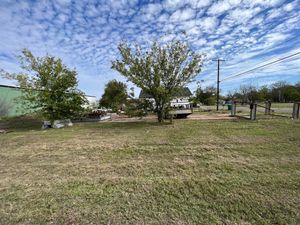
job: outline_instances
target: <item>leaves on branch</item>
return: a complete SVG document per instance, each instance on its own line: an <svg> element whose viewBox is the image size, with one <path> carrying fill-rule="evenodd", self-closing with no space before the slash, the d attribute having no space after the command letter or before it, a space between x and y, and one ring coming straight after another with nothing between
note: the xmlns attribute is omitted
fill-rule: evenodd
<svg viewBox="0 0 300 225"><path fill-rule="evenodd" d="M82 111L82 106L86 101L83 93L77 89L78 82L77 77L77 71L68 69L62 62L61 59L47 55L44 57L35 57L29 50L24 49L19 57L22 69L29 72L28 74L22 73L17 74L15 73L10 74L2 70L1 75L6 78L16 80L23 93L19 99L27 108L34 109L41 111L44 116L50 120L68 118L72 118Z"/></svg>

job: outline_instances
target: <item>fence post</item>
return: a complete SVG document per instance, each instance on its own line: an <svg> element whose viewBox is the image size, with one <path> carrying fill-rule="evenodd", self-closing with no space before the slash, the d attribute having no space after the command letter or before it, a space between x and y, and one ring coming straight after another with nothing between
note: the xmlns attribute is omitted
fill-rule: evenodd
<svg viewBox="0 0 300 225"><path fill-rule="evenodd" d="M299 119L300 106L300 102L295 102L293 106L293 111L292 118L295 119Z"/></svg>
<svg viewBox="0 0 300 225"><path fill-rule="evenodd" d="M271 101L266 101L265 104L265 115L269 115L271 111Z"/></svg>
<svg viewBox="0 0 300 225"><path fill-rule="evenodd" d="M232 105L231 110L231 116L236 116L236 102L234 101L232 101L231 107Z"/></svg>
<svg viewBox="0 0 300 225"><path fill-rule="evenodd" d="M256 116L257 104L251 103L250 106L250 120L256 120Z"/></svg>
<svg viewBox="0 0 300 225"><path fill-rule="evenodd" d="M270 114L268 112L268 105L269 107L268 101L265 101L265 115L266 115Z"/></svg>
<svg viewBox="0 0 300 225"><path fill-rule="evenodd" d="M236 116L236 111L237 103L238 102L234 101L234 116Z"/></svg>
<svg viewBox="0 0 300 225"><path fill-rule="evenodd" d="M254 104L254 120L256 120L257 106L257 104Z"/></svg>

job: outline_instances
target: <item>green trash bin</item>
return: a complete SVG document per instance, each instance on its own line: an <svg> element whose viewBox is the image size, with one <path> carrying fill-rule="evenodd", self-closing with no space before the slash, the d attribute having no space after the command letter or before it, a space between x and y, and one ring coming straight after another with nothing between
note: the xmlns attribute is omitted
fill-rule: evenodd
<svg viewBox="0 0 300 225"><path fill-rule="evenodd" d="M227 105L228 110L232 110L232 105L230 104Z"/></svg>

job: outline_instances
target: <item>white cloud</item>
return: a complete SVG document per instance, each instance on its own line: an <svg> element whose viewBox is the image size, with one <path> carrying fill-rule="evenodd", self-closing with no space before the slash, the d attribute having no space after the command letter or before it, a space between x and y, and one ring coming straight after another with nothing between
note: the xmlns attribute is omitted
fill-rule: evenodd
<svg viewBox="0 0 300 225"><path fill-rule="evenodd" d="M205 46L203 45L207 44L207 40L202 38L200 39L199 39L193 42L196 46Z"/></svg>
<svg viewBox="0 0 300 225"><path fill-rule="evenodd" d="M163 3L164 8L167 10L172 10L170 11L178 9L182 7L186 4L186 1L184 0L165 0Z"/></svg>
<svg viewBox="0 0 300 225"><path fill-rule="evenodd" d="M262 17L264 16L256 16L256 17L252 19L249 23L251 26L255 26L260 24L263 23L264 18Z"/></svg>
<svg viewBox="0 0 300 225"><path fill-rule="evenodd" d="M191 19L195 17L195 10L194 10L190 8L185 8L187 9L178 10L173 13L170 18L171 21L174 22L179 22Z"/></svg>
<svg viewBox="0 0 300 225"><path fill-rule="evenodd" d="M209 8L208 13L209 14L217 15L225 13L225 12L231 8L230 4L228 2L224 1L220 2L218 2L214 4Z"/></svg>
<svg viewBox="0 0 300 225"><path fill-rule="evenodd" d="M62 5L62 6L66 6L70 4L71 2L71 0L55 0L56 3Z"/></svg>
<svg viewBox="0 0 300 225"><path fill-rule="evenodd" d="M295 7L297 3L297 1L295 1L284 5L283 9L288 12L292 11Z"/></svg>
<svg viewBox="0 0 300 225"><path fill-rule="evenodd" d="M276 43L284 40L287 38L287 35L280 33L271 33L267 35L264 38L266 42L272 44L272 45L276 45Z"/></svg>
<svg viewBox="0 0 300 225"><path fill-rule="evenodd" d="M40 1L4 1L0 2L0 55L8 55L13 62L4 62L0 67L12 68L16 58L22 48L27 47L37 55L52 54L62 58L65 63L71 67L75 67L79 70L80 84L89 94L100 95L102 86L112 77L122 79L118 74L110 69L110 62L118 56L117 45L120 41L137 42L146 48L152 41L161 37L163 42L177 38L181 38L181 31L186 31L188 40L194 50L207 52L209 58L223 57L227 59L226 66L234 65L230 73L240 70L234 66L242 61L251 61L250 66L258 62L264 54L268 55L277 50L285 51L289 48L300 47L297 39L300 27L299 0L292 1L287 4L280 0L226 0L222 1L204 0L180 0L152 1L143 4L135 0L112 0L102 1L92 0L87 2L74 0L62 1L58 0ZM209 77L209 73L215 69L215 65L208 59L202 76ZM94 79L99 87L99 93L90 92L87 90L96 90L95 85L88 83ZM290 37L295 37L294 41L285 43ZM224 76L226 71L224 67Z"/></svg>
<svg viewBox="0 0 300 225"><path fill-rule="evenodd" d="M144 7L141 11L155 15L159 14L161 12L162 8L163 7L159 4L155 4L151 3L153 4L149 4L145 6Z"/></svg>
<svg viewBox="0 0 300 225"><path fill-rule="evenodd" d="M256 8L250 8L246 9L242 8L237 8L229 12L228 17L228 19L231 19L235 21L235 23L246 23L253 17L258 13L259 13L261 9L258 7L254 7Z"/></svg>
<svg viewBox="0 0 300 225"><path fill-rule="evenodd" d="M202 1L196 0L190 0L189 2L188 0L188 4L193 8L197 9L209 6L212 2L212 0L200 0Z"/></svg>
<svg viewBox="0 0 300 225"><path fill-rule="evenodd" d="M214 3L208 10L208 14L216 15L220 15L225 13L229 10L232 9L237 6L240 5L241 1L242 0L226 0L222 1L219 1Z"/></svg>
<svg viewBox="0 0 300 225"><path fill-rule="evenodd" d="M218 19L214 17L208 17L204 18L200 23L199 21L199 25L203 31L208 32L214 32L214 31L218 24Z"/></svg>

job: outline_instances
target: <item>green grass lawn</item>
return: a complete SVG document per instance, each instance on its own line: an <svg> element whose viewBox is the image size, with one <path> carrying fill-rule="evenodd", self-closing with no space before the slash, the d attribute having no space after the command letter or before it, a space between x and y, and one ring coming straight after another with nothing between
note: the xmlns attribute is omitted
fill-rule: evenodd
<svg viewBox="0 0 300 225"><path fill-rule="evenodd" d="M293 106L293 103L272 103L271 106L273 108L291 108L292 110Z"/></svg>
<svg viewBox="0 0 300 225"><path fill-rule="evenodd" d="M0 134L0 224L177 224L300 224L300 121L281 118L255 121L238 120L234 121L206 121L176 120L174 124L160 125L152 122L128 123L81 123L69 128L57 130L39 130L40 124L25 121L21 128L7 134ZM16 123L11 121L1 126L16 128Z"/></svg>

